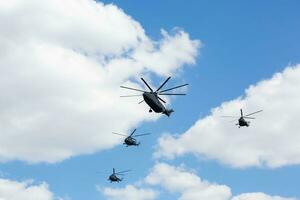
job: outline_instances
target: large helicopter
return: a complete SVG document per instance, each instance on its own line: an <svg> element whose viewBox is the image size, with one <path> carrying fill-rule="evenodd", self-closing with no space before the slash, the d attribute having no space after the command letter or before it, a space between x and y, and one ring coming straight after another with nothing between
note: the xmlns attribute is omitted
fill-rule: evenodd
<svg viewBox="0 0 300 200"><path fill-rule="evenodd" d="M264 110L260 110L249 114L243 115L243 111L244 110L240 109L241 116L221 116L223 117L236 118L238 118L231 121L229 122L232 122L238 120L238 123L236 124L239 128L244 126L249 127L250 125L250 121L246 121L246 119L256 119L253 117L249 117L252 115L263 111Z"/></svg>
<svg viewBox="0 0 300 200"><path fill-rule="evenodd" d="M149 135L150 133L141 134L135 135L134 134L136 130L135 128L132 133L130 135L126 135L118 133L113 132L113 134L114 134L126 137L124 140L124 143L123 144L127 146L125 147L132 146L139 146L140 144L140 142L136 142L138 141L134 138L137 137L143 136L145 135Z"/></svg>
<svg viewBox="0 0 300 200"><path fill-rule="evenodd" d="M122 97L126 97L143 96L143 100L139 102L139 104L145 101L149 106L150 108L149 112L155 111L157 113L162 113L168 116L175 110L171 109L167 109L161 102L166 103L160 96L161 95L185 95L187 94L179 93L165 93L165 92L185 86L189 85L187 84L185 84L174 87L160 91L163 87L169 80L172 77L168 77L159 88L155 91L150 87L146 81L142 78L141 79L148 88L151 91L147 91L124 86L119 86L122 88L136 91L143 92L143 94L141 95L132 95L120 96Z"/></svg>
<svg viewBox="0 0 300 200"><path fill-rule="evenodd" d="M120 178L116 175L122 175L120 176L125 175L123 174L132 170L129 170L117 172L116 173L115 168L113 168L113 172L108 178L108 179L111 183L114 182L119 182L123 180L123 178Z"/></svg>

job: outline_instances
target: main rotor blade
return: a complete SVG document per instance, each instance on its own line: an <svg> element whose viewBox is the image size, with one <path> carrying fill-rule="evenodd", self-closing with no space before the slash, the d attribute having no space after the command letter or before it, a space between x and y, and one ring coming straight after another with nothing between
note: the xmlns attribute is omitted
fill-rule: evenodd
<svg viewBox="0 0 300 200"><path fill-rule="evenodd" d="M220 117L227 118L239 118L241 116L222 116Z"/></svg>
<svg viewBox="0 0 300 200"><path fill-rule="evenodd" d="M133 136L136 137L148 135L152 134L150 133L146 133L144 134L140 134Z"/></svg>
<svg viewBox="0 0 300 200"><path fill-rule="evenodd" d="M243 117L243 111L244 110L240 109L241 117Z"/></svg>
<svg viewBox="0 0 300 200"><path fill-rule="evenodd" d="M168 77L164 82L156 91L157 92L169 81L171 77Z"/></svg>
<svg viewBox="0 0 300 200"><path fill-rule="evenodd" d="M122 136L127 137L129 136L122 134L114 132L111 133L114 134Z"/></svg>
<svg viewBox="0 0 300 200"><path fill-rule="evenodd" d="M123 174L115 173L115 175L121 176L125 176L125 174Z"/></svg>
<svg viewBox="0 0 300 200"><path fill-rule="evenodd" d="M159 92L161 95L161 93L175 89L189 85L190 84L184 84L179 86L178 86L164 90Z"/></svg>
<svg viewBox="0 0 300 200"><path fill-rule="evenodd" d="M243 118L250 119L254 119L256 118L244 116Z"/></svg>
<svg viewBox="0 0 300 200"><path fill-rule="evenodd" d="M166 101L161 98L158 96L157 96L159 100L160 100L164 103L166 103Z"/></svg>
<svg viewBox="0 0 300 200"><path fill-rule="evenodd" d="M136 130L135 128L132 133L129 135L132 136Z"/></svg>
<svg viewBox="0 0 300 200"><path fill-rule="evenodd" d="M249 116L263 111L264 110L260 110L246 115L244 116Z"/></svg>
<svg viewBox="0 0 300 200"><path fill-rule="evenodd" d="M142 78L141 79L146 85L150 90L152 93L153 91L151 87L150 87L146 81Z"/></svg>
<svg viewBox="0 0 300 200"><path fill-rule="evenodd" d="M228 122L234 122L238 120L239 119L235 119L230 121Z"/></svg>
<svg viewBox="0 0 300 200"><path fill-rule="evenodd" d="M125 86L119 86L122 88L136 91L145 92L146 92L146 91L139 89L129 87Z"/></svg>
<svg viewBox="0 0 300 200"><path fill-rule="evenodd" d="M115 175L117 175L117 176L120 180L121 182L123 180L123 176L125 176L125 174L120 174L116 173ZM122 178L119 178L120 177Z"/></svg>
<svg viewBox="0 0 300 200"><path fill-rule="evenodd" d="M144 100L143 100L138 103L139 104L140 104L144 102Z"/></svg>
<svg viewBox="0 0 300 200"><path fill-rule="evenodd" d="M132 97L143 96L141 95L123 95L121 96L119 97Z"/></svg>
<svg viewBox="0 0 300 200"><path fill-rule="evenodd" d="M187 95L183 93L161 93L163 94L158 94L161 95Z"/></svg>
<svg viewBox="0 0 300 200"><path fill-rule="evenodd" d="M121 174L126 173L132 171L130 170L124 170L126 171L121 171L114 174Z"/></svg>

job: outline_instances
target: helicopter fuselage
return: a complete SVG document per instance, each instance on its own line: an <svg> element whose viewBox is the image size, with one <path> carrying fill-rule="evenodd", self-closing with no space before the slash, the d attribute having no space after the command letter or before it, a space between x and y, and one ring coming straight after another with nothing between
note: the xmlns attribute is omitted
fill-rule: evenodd
<svg viewBox="0 0 300 200"><path fill-rule="evenodd" d="M130 136L128 137L124 140L124 144L126 144L128 146L138 146L140 143L137 142L136 139Z"/></svg>
<svg viewBox="0 0 300 200"><path fill-rule="evenodd" d="M150 107L151 109L157 113L161 113L165 110L166 110L164 106L159 100L157 94L153 92L144 92L143 95L143 97L145 101Z"/></svg>
<svg viewBox="0 0 300 200"><path fill-rule="evenodd" d="M173 111L174 110L169 110L165 108L165 107L159 100L157 93L153 92L144 92L143 95L144 101L148 104L150 108L149 112L152 112L152 110L157 113L162 113L167 115L168 117Z"/></svg>
<svg viewBox="0 0 300 200"><path fill-rule="evenodd" d="M249 121L247 121L242 117L240 117L238 121L239 128L240 127L247 126L248 128L249 124Z"/></svg>
<svg viewBox="0 0 300 200"><path fill-rule="evenodd" d="M115 182L119 182L123 180L119 178L114 174L113 174L111 175L110 175L108 179L110 180L108 181Z"/></svg>

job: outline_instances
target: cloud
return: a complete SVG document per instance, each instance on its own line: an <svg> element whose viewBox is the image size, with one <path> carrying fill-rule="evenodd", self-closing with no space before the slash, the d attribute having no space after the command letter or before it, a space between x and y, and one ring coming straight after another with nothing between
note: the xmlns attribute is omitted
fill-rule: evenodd
<svg viewBox="0 0 300 200"><path fill-rule="evenodd" d="M235 197L231 200L296 200L293 198L285 198L277 196L270 196L263 193L245 193L247 194L243 194Z"/></svg>
<svg viewBox="0 0 300 200"><path fill-rule="evenodd" d="M109 133L113 131L128 131L144 121L157 119L159 115L147 113L148 107L144 104L137 105L138 99L119 99L121 92L119 86L125 83L137 86L133 81L138 79L144 73L153 73L159 76L166 76L177 71L186 64L193 64L201 45L198 40L191 40L188 34L182 30L176 29L171 33L163 31L162 40L154 41L149 38L140 24L116 6L111 4L105 4L91 0L65 1L14 0L0 2L0 22L1 26L0 41L1 46L0 55L0 88L2 93L0 101L0 161L19 160L24 160L31 163L42 162L57 162L81 154L91 153L112 147L120 142L120 138ZM153 59L159 59L154 62L149 62ZM176 46L176 53L172 50Z"/></svg>
<svg viewBox="0 0 300 200"><path fill-rule="evenodd" d="M218 200L297 200L293 198L286 198L278 196L272 196L262 193L245 193L235 196L233 196L231 192L231 188L228 186L210 182L202 179L199 176L183 167L178 167L174 166L164 163L157 163L151 170L149 174L141 181L140 189L138 191L133 185L128 185L124 188L116 189L109 188L105 188L102 192L109 197L116 195L116 200L121 198L123 194L124 199L134 199L136 198L124 198L129 197L136 195L139 191L143 190L141 187L144 187L151 191L151 187L155 187L156 190L160 190L161 193L165 191L169 194L179 194L178 200L197 200L201 199ZM142 200L142 195L137 199ZM154 195L152 199L158 199Z"/></svg>
<svg viewBox="0 0 300 200"><path fill-rule="evenodd" d="M159 163L154 166L150 174L145 178L145 182L151 185L160 185L168 191L173 193L178 191L181 195L179 199L182 200L197 200L202 199L219 200L223 200L227 199L231 196L231 192L229 187L222 185L212 184L206 181L202 180L196 175L183 169L184 168L179 168L163 163Z"/></svg>
<svg viewBox="0 0 300 200"><path fill-rule="evenodd" d="M56 200L60 199L63 200L60 198L56 198L53 193L49 190L48 186L46 183L42 183L38 185L37 184L33 184L32 181L19 182L6 179L0 179L0 199L3 200Z"/></svg>
<svg viewBox="0 0 300 200"><path fill-rule="evenodd" d="M150 189L146 189L138 188L132 185L128 185L124 188L119 189L109 188L104 188L102 192L103 192L103 194L111 200L121 200L125 199L136 200L155 200L158 195L158 193L154 190Z"/></svg>
<svg viewBox="0 0 300 200"><path fill-rule="evenodd" d="M239 97L231 101L222 103L219 107L212 109L212 113L208 116L199 120L190 128L184 133L176 137L170 135L166 135L160 138L158 148L155 155L159 157L163 157L172 158L189 153L194 154L203 158L214 159L234 167L268 167L273 168L300 163L300 124L298 123L300 108L300 65L287 67L283 72L277 73L271 78L257 83L249 87L246 91L244 97ZM248 128L238 128L234 126L235 122L229 123L226 119L219 117L223 115L239 115L239 108L244 108L244 112L250 113L260 109L265 110L261 113L257 114Z"/></svg>
<svg viewBox="0 0 300 200"><path fill-rule="evenodd" d="M158 45L151 45L153 44L142 46L142 48L135 52L134 57L135 59L140 61L144 63L145 65L158 74L169 75L176 70L186 63L191 64L195 64L195 57L197 54L197 47L202 45L198 40L191 41L188 34L182 30L178 29L174 29L175 35L171 35L164 30L161 31L163 38ZM180 52L177 50L179 49L183 50ZM156 50L159 49L159 51Z"/></svg>

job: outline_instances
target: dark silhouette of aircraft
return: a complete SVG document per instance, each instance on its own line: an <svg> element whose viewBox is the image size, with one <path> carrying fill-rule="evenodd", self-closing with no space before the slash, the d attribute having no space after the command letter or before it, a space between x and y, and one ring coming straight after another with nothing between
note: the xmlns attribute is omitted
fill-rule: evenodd
<svg viewBox="0 0 300 200"><path fill-rule="evenodd" d="M168 116L175 110L171 109L168 109L160 102L167 103L159 96L164 95L185 95L187 94L179 93L166 93L166 92L182 87L186 86L189 84L185 84L174 87L167 89L161 91L161 90L166 83L168 82L171 77L168 77L159 88L155 91L150 87L146 81L142 78L141 79L148 88L151 91L147 91L124 86L119 86L122 88L136 91L143 92L143 94L141 95L132 95L120 96L123 97L128 97L143 96L143 100L138 103L146 102L149 106L150 108L149 112L151 112L153 111L157 113L162 113Z"/></svg>
<svg viewBox="0 0 300 200"><path fill-rule="evenodd" d="M123 180L123 178L120 178L116 175L121 175L121 176L125 174L123 173L126 173L132 170L128 170L119 172L115 172L115 168L113 168L113 172L108 178L108 179L111 183L114 182L119 182Z"/></svg>
<svg viewBox="0 0 300 200"><path fill-rule="evenodd" d="M232 118L237 118L229 122L233 122L237 120L238 120L238 123L235 125L239 126L239 128L244 126L249 127L250 125L250 121L246 121L246 119L256 119L252 117L250 117L250 116L257 113L261 112L264 110L260 110L249 114L243 115L243 110L241 109L240 108L241 116L223 116L221 117Z"/></svg>
<svg viewBox="0 0 300 200"><path fill-rule="evenodd" d="M132 146L139 146L140 144L140 142L136 142L138 141L134 138L136 137L145 136L145 135L149 135L150 133L141 134L135 135L134 134L136 130L135 128L132 133L129 136L127 135L122 134L113 132L113 134L114 134L126 137L124 140L124 143L123 144L127 146L125 147Z"/></svg>

